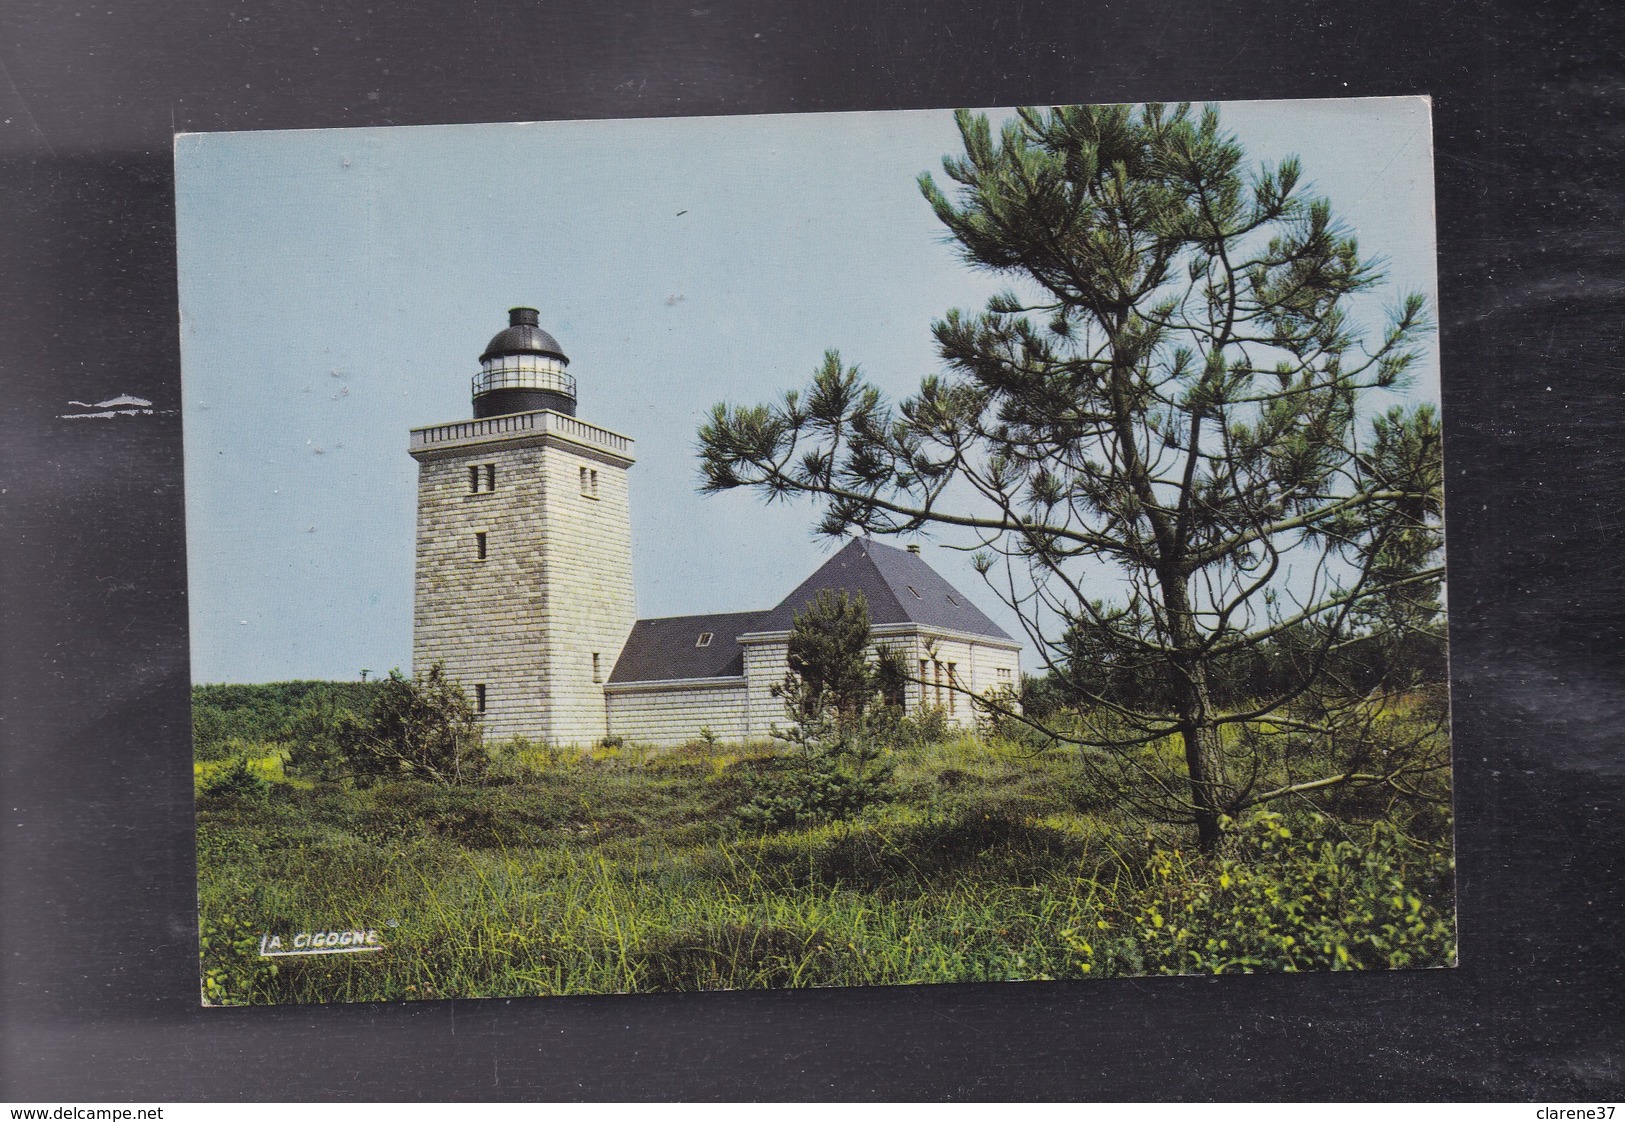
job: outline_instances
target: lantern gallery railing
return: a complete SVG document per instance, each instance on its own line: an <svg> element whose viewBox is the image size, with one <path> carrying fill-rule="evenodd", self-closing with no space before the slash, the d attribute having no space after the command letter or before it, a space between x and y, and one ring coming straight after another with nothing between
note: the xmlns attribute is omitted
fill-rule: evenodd
<svg viewBox="0 0 1625 1122"><path fill-rule="evenodd" d="M573 377L564 371L561 364L545 359L540 360L527 356L521 359L511 358L491 361L472 377L472 391L475 396L495 390L506 389L532 389L557 392L573 399L576 395L576 383Z"/></svg>

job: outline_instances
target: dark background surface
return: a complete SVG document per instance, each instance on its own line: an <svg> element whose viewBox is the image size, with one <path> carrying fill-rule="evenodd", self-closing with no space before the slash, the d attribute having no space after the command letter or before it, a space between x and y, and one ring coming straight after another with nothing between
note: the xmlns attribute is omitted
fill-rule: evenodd
<svg viewBox="0 0 1625 1122"><path fill-rule="evenodd" d="M1156 2L887 4L492 2L393 6L274 0L254 4L0 0L0 730L0 1100L611 1098L1572 1099L1621 1095L1622 860L1621 473L1622 27L1606 5L1498 4ZM1453 971L208 1010L197 1007L180 404L171 159L172 131L1115 101L1411 94L1435 97L1458 810L1461 966ZM122 393L151 397L159 414L100 422L60 421L67 404Z"/></svg>

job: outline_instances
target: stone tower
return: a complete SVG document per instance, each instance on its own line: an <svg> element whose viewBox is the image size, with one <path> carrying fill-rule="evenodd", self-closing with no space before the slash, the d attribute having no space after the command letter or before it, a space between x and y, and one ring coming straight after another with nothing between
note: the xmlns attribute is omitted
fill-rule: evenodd
<svg viewBox="0 0 1625 1122"><path fill-rule="evenodd" d="M439 660L480 711L488 739L523 737L558 744L588 745L607 735L604 686L635 620L626 469L634 462L631 439L575 418L576 384L557 340L540 328L536 309L514 308L507 328L490 340L473 381L473 419L412 430L409 451L419 464L413 652L414 672L422 673Z"/></svg>

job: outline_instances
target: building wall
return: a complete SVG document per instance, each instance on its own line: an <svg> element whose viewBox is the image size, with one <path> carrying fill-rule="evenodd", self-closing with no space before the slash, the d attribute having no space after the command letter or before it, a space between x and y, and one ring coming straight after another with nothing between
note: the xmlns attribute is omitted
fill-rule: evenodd
<svg viewBox="0 0 1625 1122"><path fill-rule="evenodd" d="M544 447L540 470L548 496L546 530L541 542L546 609L541 687L553 703L546 712L545 737L555 744L590 745L608 734L604 686L636 619L626 467L564 444ZM596 488L582 486L581 471L596 475Z"/></svg>
<svg viewBox="0 0 1625 1122"><path fill-rule="evenodd" d="M965 689L982 696L1004 688L1019 689L1020 675L1019 650L983 643L964 637L910 630L898 633L877 633L874 644L897 649L913 679L925 678L924 684L912 680L906 688L906 710L912 714L924 706L942 707L952 725L972 728L977 716ZM788 640L772 639L746 643L744 661L748 687L748 716L753 737L767 739L773 726L789 724L782 699L772 695L772 688L783 680L788 669ZM962 690L949 689L949 681L956 681Z"/></svg>
<svg viewBox="0 0 1625 1122"><path fill-rule="evenodd" d="M976 711L968 693L983 696L1008 689L1019 689L1020 675L1019 651L962 638L917 633L902 641L912 680L907 690L910 711L926 706L941 708L952 725L971 728L976 720Z"/></svg>
<svg viewBox="0 0 1625 1122"><path fill-rule="evenodd" d="M671 747L701 738L703 730L708 730L720 740L734 742L750 740L746 682L740 679L736 684L696 687L646 688L606 691L610 734L638 744L656 747Z"/></svg>
<svg viewBox="0 0 1625 1122"><path fill-rule="evenodd" d="M784 700L771 694L772 688L782 683L788 670L788 642L784 639L744 644L744 666L748 689L747 714L750 738L762 740L770 739L774 726L783 727L789 725Z"/></svg>
<svg viewBox="0 0 1625 1122"><path fill-rule="evenodd" d="M489 739L519 736L561 744L588 744L603 738L608 726L602 683L611 670L635 618L626 462L568 442L525 435L415 453L420 458L413 652L414 672L423 672L438 659L474 700L477 684L485 686L484 728ZM584 494L580 470L597 473L596 494ZM485 491L484 466L495 466L495 490ZM470 468L480 469L479 491L470 490ZM486 534L486 558L478 558L477 535Z"/></svg>
<svg viewBox="0 0 1625 1122"><path fill-rule="evenodd" d="M484 731L493 740L520 736L562 745L589 745L610 734L657 747L683 743L707 729L726 741L768 740L774 727L788 725L783 700L772 693L788 671L786 636L745 642L743 682L607 691L603 688L635 621L627 479L630 441L550 413L439 426L455 444L437 447L414 434L414 455L420 460L413 654L415 673L440 660L473 701L484 686ZM910 630L875 636L878 643L899 647L912 673L926 680L908 687L909 710L939 704L954 724L969 726L976 718L968 697L949 688L950 680L977 694L1020 685L1019 651L979 642L972 637ZM488 487L486 468L494 469L495 487ZM485 535L484 559L476 543Z"/></svg>
<svg viewBox="0 0 1625 1122"><path fill-rule="evenodd" d="M543 724L542 651L545 612L540 541L546 532L540 447L504 448L493 444L420 461L417 514L413 670L420 675L438 660L474 701L476 683L486 686L485 730L489 737L537 736ZM496 490L470 492L469 468L495 465ZM476 534L487 534L486 560L478 560Z"/></svg>

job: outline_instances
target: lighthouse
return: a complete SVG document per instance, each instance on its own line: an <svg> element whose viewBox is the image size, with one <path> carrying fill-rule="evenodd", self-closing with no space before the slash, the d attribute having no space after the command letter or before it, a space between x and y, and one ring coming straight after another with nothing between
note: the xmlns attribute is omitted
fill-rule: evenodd
<svg viewBox="0 0 1625 1122"><path fill-rule="evenodd" d="M520 737L555 744L590 745L606 735L605 683L635 622L627 471L634 462L632 439L577 417L577 382L559 342L541 327L537 309L518 306L481 354L472 382L472 418L412 429L409 450L418 464L413 663L418 674L439 661L474 704L489 739Z"/></svg>

